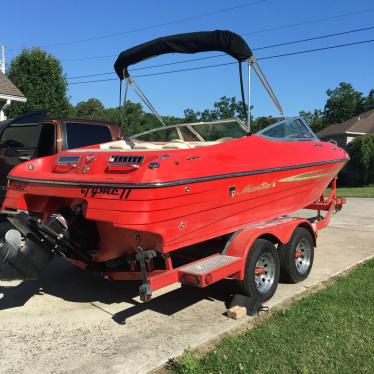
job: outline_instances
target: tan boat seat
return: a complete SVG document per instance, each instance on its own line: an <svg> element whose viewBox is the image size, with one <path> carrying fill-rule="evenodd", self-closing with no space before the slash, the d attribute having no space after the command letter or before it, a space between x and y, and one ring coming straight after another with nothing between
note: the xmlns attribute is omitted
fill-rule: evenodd
<svg viewBox="0 0 374 374"><path fill-rule="evenodd" d="M181 140L179 141L174 141L167 143L162 146L162 149L188 149L193 148L193 145L190 144Z"/></svg>
<svg viewBox="0 0 374 374"><path fill-rule="evenodd" d="M234 139L232 138L223 138L216 141L209 141L199 142L201 141L188 142L178 139L168 142L164 144L158 144L147 142L135 143L133 148L127 144L124 140L114 141L115 142L105 143L100 145L100 149L107 150L115 149L122 150L130 150L132 149L141 150L139 149L148 150L177 149L181 149L198 148L217 144Z"/></svg>
<svg viewBox="0 0 374 374"><path fill-rule="evenodd" d="M197 142L193 144L193 147L196 148L204 147L213 145L218 144L220 144L216 141L207 141L203 142Z"/></svg>
<svg viewBox="0 0 374 374"><path fill-rule="evenodd" d="M161 145L156 144L152 143L145 142L143 143L136 143L133 149L140 149L155 150L159 150L163 149L163 146Z"/></svg>
<svg viewBox="0 0 374 374"><path fill-rule="evenodd" d="M108 143L100 144L100 149L110 150L111 149L116 149L131 150L132 148L123 140L118 140L120 141L116 141Z"/></svg>

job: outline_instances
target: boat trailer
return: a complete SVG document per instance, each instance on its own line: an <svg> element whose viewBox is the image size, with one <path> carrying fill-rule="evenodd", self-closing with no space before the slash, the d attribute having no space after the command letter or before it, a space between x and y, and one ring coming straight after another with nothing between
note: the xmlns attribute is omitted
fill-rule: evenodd
<svg viewBox="0 0 374 374"><path fill-rule="evenodd" d="M295 241L295 234L301 228L306 236L312 239L312 251L316 245L318 231L328 225L333 213L342 209L345 199L336 196L336 178L331 183L329 196L322 195L318 200L304 208L318 212L314 218L303 218L284 216L239 229L230 236L221 252L175 267L170 253L162 254L165 269L154 269L154 262L157 252L152 250L143 250L139 234L137 237L137 250L135 255L126 256L125 261L131 264L131 271L114 270L106 263L95 262L91 257L73 246L69 241L67 226L62 217L54 214L46 224L40 219L30 216L25 212L5 211L1 212L18 230L9 230L0 246L0 279L6 280L21 279L36 279L40 273L54 256L63 257L83 269L90 268L99 272L103 278L111 280L136 280L142 282L139 289L141 301L150 301L153 291L175 283L203 288L226 278L231 278L243 283L247 281L248 275L255 280L255 284L260 292L254 296L253 290L248 295L234 298L233 303L247 306L248 314L256 313L262 302L270 298L275 291L279 277L279 270L273 270L273 279L276 284L274 290L261 294L261 287L266 288L267 272L271 273L271 263L264 256L255 259L255 265L252 269L253 274L248 274L248 263L254 248L263 245L277 246L281 269L283 257L283 270L290 273L292 269L286 264L302 264L303 249ZM305 279L311 269L314 256L310 256L307 270L298 277L291 279L292 283ZM22 239L21 234L35 244L22 251L21 243ZM68 254L74 254L75 259L67 258ZM291 252L281 255L280 251L286 251ZM296 249L291 253L294 243Z"/></svg>

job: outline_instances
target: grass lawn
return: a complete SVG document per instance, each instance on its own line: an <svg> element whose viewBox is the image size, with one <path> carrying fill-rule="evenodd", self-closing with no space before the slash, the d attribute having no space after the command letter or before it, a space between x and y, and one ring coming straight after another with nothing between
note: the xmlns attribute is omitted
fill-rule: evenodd
<svg viewBox="0 0 374 374"><path fill-rule="evenodd" d="M178 360L170 363L170 371L176 373L272 373L374 373L374 259L356 269L347 275L336 280L333 284L318 292L305 297L289 307L275 313L252 329L238 336L227 337L214 349L200 358L195 357L188 351Z"/></svg>
<svg viewBox="0 0 374 374"><path fill-rule="evenodd" d="M368 186L366 187L346 187L338 188L337 191L337 195L341 197L358 197L367 198L369 197L374 198L374 186Z"/></svg>

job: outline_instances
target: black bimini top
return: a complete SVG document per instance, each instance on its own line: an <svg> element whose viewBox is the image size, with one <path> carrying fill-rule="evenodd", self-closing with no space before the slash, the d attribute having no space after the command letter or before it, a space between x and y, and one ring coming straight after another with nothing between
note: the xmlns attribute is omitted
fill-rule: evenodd
<svg viewBox="0 0 374 374"><path fill-rule="evenodd" d="M128 69L129 66L149 58L168 53L185 53L190 54L207 51L221 51L226 53L241 62L252 56L252 51L242 37L235 33L225 30L216 30L214 31L187 33L163 37L158 38L131 48L120 53L114 65L115 70L120 79L129 76Z"/></svg>

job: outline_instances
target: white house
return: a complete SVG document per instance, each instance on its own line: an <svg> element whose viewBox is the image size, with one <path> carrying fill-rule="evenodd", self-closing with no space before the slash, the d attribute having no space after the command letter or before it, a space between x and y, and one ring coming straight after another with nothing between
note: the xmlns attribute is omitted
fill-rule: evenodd
<svg viewBox="0 0 374 374"><path fill-rule="evenodd" d="M329 126L317 133L318 137L323 140L327 140L331 139L335 140L340 147L346 148L349 143L356 137L361 135L370 134L374 134L374 109L373 109L355 117L338 124L333 124Z"/></svg>
<svg viewBox="0 0 374 374"><path fill-rule="evenodd" d="M23 93L13 84L3 72L0 72L0 121L6 119L4 111L11 103L12 101L25 102L27 100Z"/></svg>

